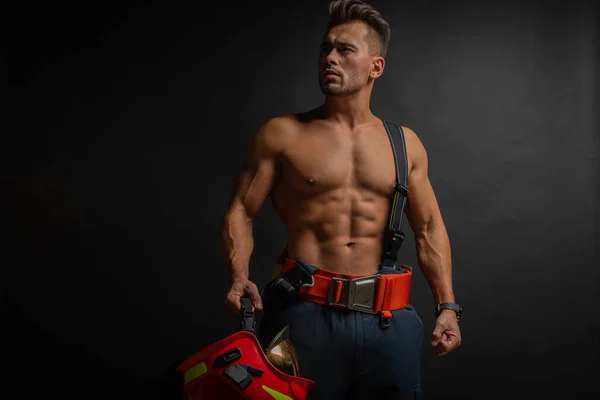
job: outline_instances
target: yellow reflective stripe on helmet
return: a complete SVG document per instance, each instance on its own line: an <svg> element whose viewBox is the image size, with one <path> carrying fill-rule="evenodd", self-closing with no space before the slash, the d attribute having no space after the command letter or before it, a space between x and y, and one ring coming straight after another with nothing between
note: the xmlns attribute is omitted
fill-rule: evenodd
<svg viewBox="0 0 600 400"><path fill-rule="evenodd" d="M267 387L268 386L263 385L262 388L263 389L268 393L276 400L293 400L292 398L279 392Z"/></svg>
<svg viewBox="0 0 600 400"><path fill-rule="evenodd" d="M191 368L184 373L184 384L188 383L194 379L203 375L207 372L207 368L204 362L200 362L200 363Z"/></svg>

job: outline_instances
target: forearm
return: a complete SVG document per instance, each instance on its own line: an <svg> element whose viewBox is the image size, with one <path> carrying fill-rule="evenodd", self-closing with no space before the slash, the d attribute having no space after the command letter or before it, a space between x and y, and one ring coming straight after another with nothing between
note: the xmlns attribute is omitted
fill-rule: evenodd
<svg viewBox="0 0 600 400"><path fill-rule="evenodd" d="M248 279L249 275L249 263L254 245L252 231L252 219L243 211L236 210L228 212L223 219L221 237L221 244L227 266L229 278L231 282L243 279Z"/></svg>
<svg viewBox="0 0 600 400"><path fill-rule="evenodd" d="M420 267L431 289L434 298L437 304L445 302L455 302L452 286L451 250L447 232L443 223L439 222L429 226L421 232L415 234L417 259Z"/></svg>

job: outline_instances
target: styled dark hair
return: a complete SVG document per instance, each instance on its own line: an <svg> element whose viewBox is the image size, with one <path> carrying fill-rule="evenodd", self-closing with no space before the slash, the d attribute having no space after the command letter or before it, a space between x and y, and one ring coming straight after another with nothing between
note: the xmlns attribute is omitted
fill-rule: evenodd
<svg viewBox="0 0 600 400"><path fill-rule="evenodd" d="M360 0L333 0L329 6L329 20L327 26L327 31L337 25L355 21L361 21L365 23L369 26L369 31L368 35L374 44L379 44L379 55L385 58L389 41L390 41L391 31L388 23L374 7Z"/></svg>

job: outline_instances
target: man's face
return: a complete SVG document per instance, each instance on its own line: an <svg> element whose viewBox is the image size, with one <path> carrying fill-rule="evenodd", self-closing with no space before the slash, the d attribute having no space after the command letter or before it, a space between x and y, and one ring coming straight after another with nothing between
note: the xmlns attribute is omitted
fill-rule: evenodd
<svg viewBox="0 0 600 400"><path fill-rule="evenodd" d="M319 82L322 93L331 96L339 96L354 93L364 87L368 81L375 55L370 54L369 42L367 37L368 29L368 24L358 21L336 26L326 33L321 46L318 60Z"/></svg>

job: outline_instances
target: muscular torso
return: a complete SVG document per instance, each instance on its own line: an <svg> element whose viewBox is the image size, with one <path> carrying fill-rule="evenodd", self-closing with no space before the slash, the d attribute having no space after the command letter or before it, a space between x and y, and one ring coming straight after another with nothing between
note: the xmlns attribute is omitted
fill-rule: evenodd
<svg viewBox="0 0 600 400"><path fill-rule="evenodd" d="M387 226L396 177L396 170L392 148L382 120L376 118L352 131L321 119L290 117L288 137L278 161L276 183L271 195L272 204L284 221L288 235L287 257L294 259L300 259L328 270L351 275L363 275L375 273L380 267L383 235ZM409 144L407 140L408 165L410 174L411 164Z"/></svg>

